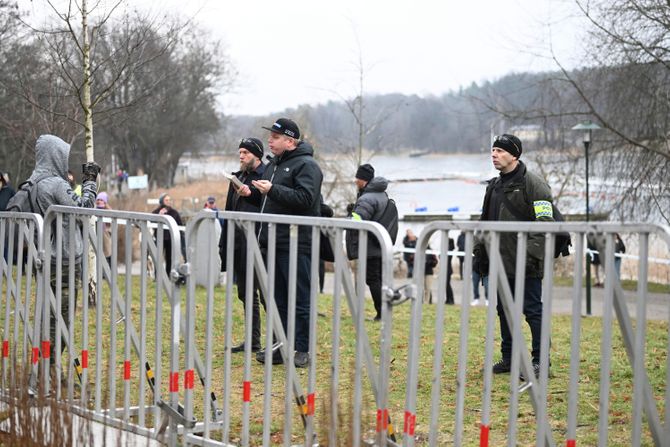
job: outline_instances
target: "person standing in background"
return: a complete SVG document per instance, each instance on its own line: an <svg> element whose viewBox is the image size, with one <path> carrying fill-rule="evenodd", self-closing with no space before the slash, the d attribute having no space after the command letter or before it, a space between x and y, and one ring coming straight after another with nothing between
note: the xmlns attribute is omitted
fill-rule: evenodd
<svg viewBox="0 0 670 447"><path fill-rule="evenodd" d="M166 193L164 193L159 196L159 207L152 211L153 214L168 215L172 217L178 226L182 226L183 224L181 217L178 211L172 207L172 199L170 195ZM163 247L165 262L165 270L169 277L172 266L172 242L169 231L163 231ZM181 251L181 246L176 248ZM180 240L183 240L180 233Z"/></svg>

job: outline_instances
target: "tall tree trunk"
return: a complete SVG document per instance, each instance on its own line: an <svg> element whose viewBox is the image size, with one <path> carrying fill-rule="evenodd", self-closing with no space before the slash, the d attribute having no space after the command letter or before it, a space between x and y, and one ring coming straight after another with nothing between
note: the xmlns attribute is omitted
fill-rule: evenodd
<svg viewBox="0 0 670 447"><path fill-rule="evenodd" d="M83 91L82 106L84 114L85 152L87 161L94 161L93 121L92 118L91 93L90 53L90 44L88 31L87 14L87 0L82 0L81 10L82 14L82 25L83 43L82 47L83 55L83 83L82 87Z"/></svg>

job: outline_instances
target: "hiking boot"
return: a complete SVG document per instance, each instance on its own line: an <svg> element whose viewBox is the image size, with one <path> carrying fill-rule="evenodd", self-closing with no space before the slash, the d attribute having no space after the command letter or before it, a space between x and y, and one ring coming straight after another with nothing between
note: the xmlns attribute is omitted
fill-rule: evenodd
<svg viewBox="0 0 670 447"><path fill-rule="evenodd" d="M307 352L300 352L296 351L294 357L294 363L296 368L306 368L309 364L310 359L309 357L309 353Z"/></svg>
<svg viewBox="0 0 670 447"><path fill-rule="evenodd" d="M511 369L511 362L508 360L502 359L493 365L492 370L493 374L498 374L509 373Z"/></svg>

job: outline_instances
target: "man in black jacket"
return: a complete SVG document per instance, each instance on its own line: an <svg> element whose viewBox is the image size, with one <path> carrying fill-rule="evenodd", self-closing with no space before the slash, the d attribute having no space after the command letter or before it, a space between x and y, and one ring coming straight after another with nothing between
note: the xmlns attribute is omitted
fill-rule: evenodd
<svg viewBox="0 0 670 447"><path fill-rule="evenodd" d="M240 170L233 173L244 185L251 186L252 181L261 179L266 167L262 162L263 152L263 144L258 138L245 138L240 141L239 148ZM243 230L235 227L234 259L233 264L234 276L239 300L243 303L246 313L246 298L247 294L246 283L246 238ZM225 207L225 211L249 212L258 213L260 208L257 203L260 199L260 193L254 188L249 190L255 197L243 197L231 181L228 191ZM252 329L251 348L254 353L261 349L260 336L260 313L259 298L265 310L265 301L259 291L256 275L254 275L253 287L251 291L252 307ZM222 266L222 270L226 270L227 236L227 227L228 221L224 220L219 244ZM231 352L243 352L246 346L242 343L231 348Z"/></svg>
<svg viewBox="0 0 670 447"><path fill-rule="evenodd" d="M314 151L310 144L300 140L300 130L295 122L286 118L280 118L270 127L263 128L270 131L268 146L274 156L268 165L261 180L252 181L252 186L262 194L260 213L311 216L320 216L320 194L323 175L313 156ZM311 263L311 227L300 227L298 231L298 251L296 285L295 357L294 362L296 367L306 367L309 362L309 334ZM288 311L289 263L289 225L278 225L276 237L275 288L275 300L285 331L287 327ZM268 229L266 224L260 226L259 239L261 247L266 250L268 245ZM277 349L273 355L273 363L282 363L280 352ZM264 352L257 352L257 360L264 363ZM244 187L242 194L251 196L251 188Z"/></svg>
<svg viewBox="0 0 670 447"><path fill-rule="evenodd" d="M491 180L486 190L481 217L481 221L554 221L551 190L546 181L537 175L527 170L525 164L519 159L522 153L522 143L515 135L504 134L495 138L491 152L493 166L500 172L500 176ZM544 251L544 235L540 233L529 233L527 241L527 249L523 303L523 312L531 331L532 345L532 364L535 375L539 377L540 363L540 343L543 306L542 301L542 286ZM502 359L493 366L493 374L508 373L511 368L512 336L502 304L499 299L497 306L502 341L501 346ZM515 287L517 237L515 233L503 233L500 237L500 253L508 282L513 292ZM482 275L488 275L488 257L483 240L478 240L474 248L473 270Z"/></svg>

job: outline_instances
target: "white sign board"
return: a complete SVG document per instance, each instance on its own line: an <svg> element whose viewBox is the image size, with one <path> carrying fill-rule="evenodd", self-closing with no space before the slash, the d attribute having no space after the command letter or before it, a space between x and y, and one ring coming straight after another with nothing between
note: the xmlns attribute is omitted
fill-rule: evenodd
<svg viewBox="0 0 670 447"><path fill-rule="evenodd" d="M143 175L141 176L129 176L127 179L129 189L148 189L148 175Z"/></svg>

